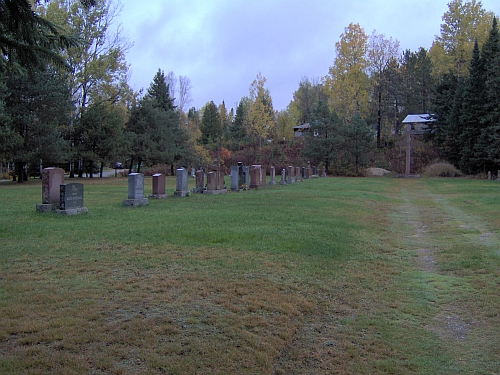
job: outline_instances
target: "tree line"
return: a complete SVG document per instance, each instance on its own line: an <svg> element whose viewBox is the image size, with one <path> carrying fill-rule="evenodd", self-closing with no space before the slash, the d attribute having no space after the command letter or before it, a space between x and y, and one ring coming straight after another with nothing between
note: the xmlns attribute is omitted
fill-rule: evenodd
<svg viewBox="0 0 500 375"><path fill-rule="evenodd" d="M452 0L442 19L441 32L429 50L402 51L397 40L374 31L368 36L359 24L352 23L346 27L335 47L335 58L324 77L302 78L287 109L276 111L264 76L259 73L235 109L211 101L199 109L189 106L191 99L189 78L165 72L160 68L145 91L134 92L127 83L129 71L125 56L130 46L121 29L112 25L121 8L111 0L55 0L33 4L28 0L3 0L0 4L0 161L4 170L7 166L19 182L39 173L41 166L62 165L73 176L100 171L115 161L122 161L131 172L160 164L167 166L171 174L177 166L209 166L214 160L227 166L236 160L280 166L310 162L325 166L329 173L358 175L366 165L397 169L396 159L402 119L409 113L430 113L436 118L422 148L430 160L440 158L449 161L467 173L477 173L499 167L499 71L500 59L497 21L494 14L483 9L481 2ZM293 126L308 123L311 129L301 138L294 137Z"/></svg>

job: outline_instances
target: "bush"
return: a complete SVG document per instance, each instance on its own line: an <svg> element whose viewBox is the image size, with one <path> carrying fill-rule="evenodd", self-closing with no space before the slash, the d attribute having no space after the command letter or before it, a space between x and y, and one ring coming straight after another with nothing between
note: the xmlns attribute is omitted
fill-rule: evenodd
<svg viewBox="0 0 500 375"><path fill-rule="evenodd" d="M151 176L154 174L161 173L165 175L170 175L170 173L171 169L169 165L163 164L156 164L152 166L147 168L142 173L146 176ZM128 171L127 174L128 176Z"/></svg>
<svg viewBox="0 0 500 375"><path fill-rule="evenodd" d="M445 162L435 163L430 165L426 167L424 171L424 175L432 177L459 177L464 174L456 168L456 167L449 163Z"/></svg>

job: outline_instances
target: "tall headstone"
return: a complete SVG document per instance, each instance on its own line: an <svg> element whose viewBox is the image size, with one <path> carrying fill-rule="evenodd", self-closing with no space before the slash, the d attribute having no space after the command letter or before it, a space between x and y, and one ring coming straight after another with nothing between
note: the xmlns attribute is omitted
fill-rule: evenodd
<svg viewBox="0 0 500 375"><path fill-rule="evenodd" d="M276 167L272 166L270 168L270 178L269 185L273 186L276 185L275 174L275 168Z"/></svg>
<svg viewBox="0 0 500 375"><path fill-rule="evenodd" d="M311 178L312 172L311 168L311 164L310 161L308 161L307 166L305 172L305 178L307 179Z"/></svg>
<svg viewBox="0 0 500 375"><path fill-rule="evenodd" d="M236 166L231 166L230 186L230 190L233 191L239 191L240 187L240 166L238 165Z"/></svg>
<svg viewBox="0 0 500 375"><path fill-rule="evenodd" d="M144 175L141 173L130 173L128 176L128 199L125 199L123 202L125 206L135 207L149 204L148 203L148 199L144 197Z"/></svg>
<svg viewBox="0 0 500 375"><path fill-rule="evenodd" d="M283 168L281 172L281 176L280 185L285 185L287 183L286 180L286 170Z"/></svg>
<svg viewBox="0 0 500 375"><path fill-rule="evenodd" d="M263 185L263 171L261 167L261 165L252 165L250 171L250 188L256 189L258 187Z"/></svg>
<svg viewBox="0 0 500 375"><path fill-rule="evenodd" d="M174 195L180 197L184 197L189 195L188 186L187 176L187 172L185 168L180 168L176 170L176 191L175 189Z"/></svg>
<svg viewBox="0 0 500 375"><path fill-rule="evenodd" d="M302 167L302 179L305 179L306 177L306 167Z"/></svg>
<svg viewBox="0 0 500 375"><path fill-rule="evenodd" d="M207 194L225 194L227 191L225 187L224 178L224 174L219 164L219 160L215 160L211 168L213 170L207 174L207 189L202 193Z"/></svg>
<svg viewBox="0 0 500 375"><path fill-rule="evenodd" d="M60 200L60 185L64 183L64 170L60 168L50 167L42 169L42 203L36 205L36 212L51 212L59 208Z"/></svg>
<svg viewBox="0 0 500 375"><path fill-rule="evenodd" d="M288 170L287 183L289 183L290 184L295 182L294 170L293 166L288 166Z"/></svg>
<svg viewBox="0 0 500 375"><path fill-rule="evenodd" d="M250 167L248 166L242 166L243 184L241 185L246 185L244 186L249 187L250 183Z"/></svg>
<svg viewBox="0 0 500 375"><path fill-rule="evenodd" d="M312 172L313 176L317 176L317 166L313 166L312 168Z"/></svg>
<svg viewBox="0 0 500 375"><path fill-rule="evenodd" d="M196 184L194 189L193 190L194 193L203 193L205 189L204 177L205 173L203 169L200 169L196 171Z"/></svg>
<svg viewBox="0 0 500 375"><path fill-rule="evenodd" d="M149 197L156 199L160 199L167 198L166 189L166 177L164 174L158 173L157 174L153 174L152 179L152 195Z"/></svg>
<svg viewBox="0 0 500 375"><path fill-rule="evenodd" d="M67 184L60 184L60 196L59 209L54 210L57 214L68 215L72 215L86 213L89 211L84 205L84 185L81 183L69 183Z"/></svg>
<svg viewBox="0 0 500 375"><path fill-rule="evenodd" d="M295 170L296 181L303 181L303 179L301 177L301 169L300 167L296 167Z"/></svg>

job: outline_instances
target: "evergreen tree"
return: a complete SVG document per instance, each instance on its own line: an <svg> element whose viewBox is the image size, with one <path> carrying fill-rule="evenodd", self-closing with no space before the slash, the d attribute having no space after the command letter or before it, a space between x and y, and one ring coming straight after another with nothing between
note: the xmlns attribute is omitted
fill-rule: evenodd
<svg viewBox="0 0 500 375"><path fill-rule="evenodd" d="M352 118L350 122L344 124L342 133L343 139L342 146L347 164L354 166L356 175L359 175L359 169L367 164L369 151L373 150L374 140L374 134L371 128L367 124L365 120L358 114L355 114Z"/></svg>
<svg viewBox="0 0 500 375"><path fill-rule="evenodd" d="M465 89L462 104L463 109L459 118L461 126L460 143L460 154L459 168L466 173L474 173L479 171L484 167L485 159L485 151L478 142L481 134L482 128L481 120L484 115L485 91L485 76L483 60L481 59L477 41L475 42L469 69L469 75L465 83Z"/></svg>
<svg viewBox="0 0 500 375"><path fill-rule="evenodd" d="M491 30L487 41L483 46L482 52L486 73L486 80L485 84L486 90L486 97L484 123L484 131L482 135L483 142L487 144L487 151L490 161L498 166L500 163L500 39L496 17L494 18Z"/></svg>
<svg viewBox="0 0 500 375"><path fill-rule="evenodd" d="M0 70L4 71L8 69L11 73L24 69L30 72L34 70L44 70L48 61L58 66L68 68L67 62L57 53L62 49L81 45L81 39L62 33L62 28L42 17L37 13L33 11L32 3L27 0L2 0L0 4Z"/></svg>
<svg viewBox="0 0 500 375"><path fill-rule="evenodd" d="M231 137L236 144L241 144L247 136L246 131L246 126L245 124L247 120L247 106L243 98L237 106L236 113L230 128L230 133Z"/></svg>
<svg viewBox="0 0 500 375"><path fill-rule="evenodd" d="M439 84L437 85L433 102L433 111L436 117L436 121L432 123L432 132L434 135L434 140L440 150L442 156L451 163L458 166L458 162L460 159L459 135L460 135L458 123L459 111L461 106L462 90L462 86L456 77L451 73L444 75Z"/></svg>
<svg viewBox="0 0 500 375"><path fill-rule="evenodd" d="M167 111L175 110L175 106L173 104L174 98L171 98L169 92L169 87L166 82L166 78L163 71L162 72L160 68L154 77L153 81L147 91L146 97L153 100L154 102L153 106L161 109Z"/></svg>
<svg viewBox="0 0 500 375"><path fill-rule="evenodd" d="M31 165L33 173L38 174L39 164L50 165L66 161L67 146L62 136L63 130L67 125L71 115L72 105L66 77L51 71L44 72L35 71L30 75L12 75L7 79L8 96L5 100L5 111L9 121L0 125L2 132L7 134L9 144L4 144L5 152L9 160L15 162L15 174L19 177L17 182L21 182L27 178L27 167Z"/></svg>
<svg viewBox="0 0 500 375"><path fill-rule="evenodd" d="M215 150L220 146L220 142L222 139L222 134L223 130L218 109L214 102L212 100L204 107L200 130L201 130L201 137L199 141L201 144L206 145Z"/></svg>
<svg viewBox="0 0 500 375"><path fill-rule="evenodd" d="M172 175L174 170L174 165L185 157L188 140L187 130L180 125L179 115L172 103L163 73L159 70L155 76L145 96L131 108L130 118L127 124L127 137L131 151L131 160L130 171L134 162L137 162L139 172L143 161L148 164L165 163L170 165Z"/></svg>
<svg viewBox="0 0 500 375"><path fill-rule="evenodd" d="M310 131L306 133L305 145L302 153L305 158L316 164L323 163L328 174L330 171L330 166L336 159L338 155L338 148L341 142L340 125L340 120L335 112L331 112L325 102L319 101L310 116Z"/></svg>
<svg viewBox="0 0 500 375"><path fill-rule="evenodd" d="M99 171L101 178L103 171L104 165L117 160L124 153L123 115L117 105L106 103L98 103L90 106L82 117L76 132L81 136L81 142L78 149L79 157L83 160L85 165L91 165L95 162L99 162L100 166ZM91 170L85 171L83 172L92 172Z"/></svg>

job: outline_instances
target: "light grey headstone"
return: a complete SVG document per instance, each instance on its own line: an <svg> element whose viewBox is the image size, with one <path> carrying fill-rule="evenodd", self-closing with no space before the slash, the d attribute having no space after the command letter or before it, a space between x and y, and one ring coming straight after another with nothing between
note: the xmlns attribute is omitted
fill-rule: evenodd
<svg viewBox="0 0 500 375"><path fill-rule="evenodd" d="M187 171L185 168L178 168L176 171L176 190L174 193L175 196L183 197L188 195L189 194L188 190L188 186Z"/></svg>
<svg viewBox="0 0 500 375"><path fill-rule="evenodd" d="M144 175L141 173L130 173L128 176L128 199L140 199L144 198Z"/></svg>
<svg viewBox="0 0 500 375"><path fill-rule="evenodd" d="M231 191L239 191L239 173L240 167L238 166L231 166L230 188Z"/></svg>

